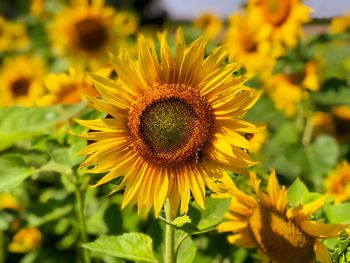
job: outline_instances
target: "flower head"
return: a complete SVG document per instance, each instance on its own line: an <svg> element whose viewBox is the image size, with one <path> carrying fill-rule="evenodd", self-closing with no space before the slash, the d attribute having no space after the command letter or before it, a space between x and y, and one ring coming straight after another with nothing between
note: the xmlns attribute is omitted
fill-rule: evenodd
<svg viewBox="0 0 350 263"><path fill-rule="evenodd" d="M225 36L224 43L227 48L230 55L230 60L236 61L245 67L249 74L263 73L267 73L271 72L275 63L275 59L272 57L271 50L271 46L269 42L258 38L258 32L260 29L260 25L256 19L248 15L243 15L237 14L230 17L228 29Z"/></svg>
<svg viewBox="0 0 350 263"><path fill-rule="evenodd" d="M345 15L347 16L344 16L332 19L331 26L331 31L335 33L341 33L349 31L350 27L350 15Z"/></svg>
<svg viewBox="0 0 350 263"><path fill-rule="evenodd" d="M43 81L45 74L45 67L43 62L39 59L23 56L16 57L8 57L5 61L2 69L0 73L0 89L1 93L0 100L0 106L8 106L13 105L30 106L34 105L39 97L44 93L44 88Z"/></svg>
<svg viewBox="0 0 350 263"><path fill-rule="evenodd" d="M96 91L93 86L92 82L87 77L84 73L75 71L77 70L71 68L68 74L60 73L62 74L49 74L46 79L45 83L49 93L39 99L38 104L42 106L44 105L63 104L72 104L81 102L84 94L97 95Z"/></svg>
<svg viewBox="0 0 350 263"><path fill-rule="evenodd" d="M10 21L6 20L4 17L0 16L0 52L7 51L12 51L20 49L23 49L28 47L30 42L27 34L27 30L24 24L18 22Z"/></svg>
<svg viewBox="0 0 350 263"><path fill-rule="evenodd" d="M336 203L337 203L345 201L350 200L350 165L347 161L343 161L342 163L338 165L336 169L333 171L331 175L327 177L325 184L326 188L328 194L334 197L335 204Z"/></svg>
<svg viewBox="0 0 350 263"><path fill-rule="evenodd" d="M247 248L258 247L260 251L270 257L273 261L282 263L313 262L314 258L323 263L327 262L332 262L327 249L319 240L332 237L336 237L340 232L346 228L346 225L326 224L310 220L309 217L324 204L326 198L322 197L311 203L287 209L287 191L284 186L280 187L274 172L269 175L267 193L260 190L260 182L254 173L251 173L250 181L251 187L256 195L256 198L239 190L233 182L228 186L229 193L232 197L231 206L228 213L225 216L227 221L218 226L218 232L230 232L231 234L228 238L229 242L236 245Z"/></svg>
<svg viewBox="0 0 350 263"><path fill-rule="evenodd" d="M110 7L104 6L104 0L93 0L91 4L86 0L82 0L80 1L72 1L72 5L65 8L62 12L57 14L53 24L49 31L53 45L59 53L69 55L77 63L82 61L92 63L98 58L100 59L106 56L108 51L113 50L116 46L117 35L116 16L115 10Z"/></svg>
<svg viewBox="0 0 350 263"><path fill-rule="evenodd" d="M218 37L221 32L223 28L223 23L219 17L212 13L204 13L198 17L194 22L195 26L204 30L204 34L205 36L208 40L212 40Z"/></svg>
<svg viewBox="0 0 350 263"><path fill-rule="evenodd" d="M250 0L248 7L252 17L257 20L257 23L260 24L260 29L258 33L258 38L263 39L268 39L274 43L274 48L278 55L283 54L284 46L289 47L294 47L302 34L302 23L308 22L310 18L311 9L304 5L303 5L301 0Z"/></svg>
<svg viewBox="0 0 350 263"><path fill-rule="evenodd" d="M160 62L157 57L154 42L142 36L138 38L138 59L133 59L127 51L123 51L112 60L119 78L117 82L93 74L95 86L100 94L98 98L90 98L91 105L98 110L110 114L110 118L94 120L81 120L77 122L95 131L81 136L89 140L96 141L85 148L81 153L89 156L81 166L95 166L89 172L94 173L107 173L96 185L101 185L119 177L123 177L116 191L125 187L122 207L129 203L136 203L139 209L149 210L153 205L156 217L168 197L174 214L180 206L180 214L187 213L191 192L200 206L204 207L206 186L211 187L213 181L218 180L224 176L224 168L244 173L247 167L256 164L245 151L251 146L242 133L254 133L258 131L254 125L242 120L242 116L251 108L259 97L259 93L243 85L246 78L231 75L238 67L234 63L222 64L228 57L222 46L205 58L205 42L199 38L186 48L182 33L178 30L175 59L172 55L164 34L160 34Z"/></svg>
<svg viewBox="0 0 350 263"><path fill-rule="evenodd" d="M27 228L23 228L18 231L13 238L12 242L9 244L8 248L10 252L15 253L26 253L36 249L40 247L42 240L42 235L39 229L33 227L29 227Z"/></svg>

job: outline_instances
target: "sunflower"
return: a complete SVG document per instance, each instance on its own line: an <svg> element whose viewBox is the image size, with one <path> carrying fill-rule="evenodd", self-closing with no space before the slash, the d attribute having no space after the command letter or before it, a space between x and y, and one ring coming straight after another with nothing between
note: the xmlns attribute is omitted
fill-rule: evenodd
<svg viewBox="0 0 350 263"><path fill-rule="evenodd" d="M104 119L77 121L93 131L81 136L89 140L96 141L85 148L80 154L89 155L81 167L94 165L91 173L108 173L95 185L100 185L122 176L124 177L115 191L125 188L122 206L137 203L139 211L144 209L148 212L154 205L155 216L159 214L166 198L170 200L171 211L174 215L179 207L181 215L187 212L191 192L200 206L204 208L205 196L205 186L211 187L213 181L222 178L226 169L243 173L247 167L256 164L247 153L250 145L242 133L256 133L258 128L240 118L252 107L259 97L259 93L243 85L247 78L232 76L238 65L231 63L224 64L227 57L224 47L218 47L208 57L204 58L206 42L200 38L187 47L181 30L177 32L176 56L173 58L164 33L160 35L160 63L157 57L153 41L142 36L138 37L138 59L132 58L126 49L112 60L119 77L117 82L93 74L95 86L100 94L100 98L90 98L91 105L99 111L106 112L112 117Z"/></svg>
<svg viewBox="0 0 350 263"><path fill-rule="evenodd" d="M22 207L17 199L12 195L8 193L0 193L0 210L5 209L9 209L15 211L21 211L22 209Z"/></svg>
<svg viewBox="0 0 350 263"><path fill-rule="evenodd" d="M113 8L104 6L104 0L93 0L90 5L88 0L82 0L80 1L72 1L72 5L66 8L61 12L57 14L53 24L49 29L50 38L54 47L59 53L67 54L77 62L84 60L89 62L106 57L106 53L114 48L116 44L115 19L115 12Z"/></svg>
<svg viewBox="0 0 350 263"><path fill-rule="evenodd" d="M223 27L223 23L219 17L213 13L202 13L194 22L194 26L203 29L205 38L209 40L213 40L217 38L222 31Z"/></svg>
<svg viewBox="0 0 350 263"><path fill-rule="evenodd" d="M118 29L118 34L123 36L127 36L132 34L136 32L138 28L138 19L136 15L136 14L133 13L128 11L120 11L116 13L115 20L115 24Z"/></svg>
<svg viewBox="0 0 350 263"><path fill-rule="evenodd" d="M313 127L314 131L313 132L316 136L322 134L330 134L334 135L336 132L336 128L333 117L330 113L323 112L317 111L318 112L314 112L312 116Z"/></svg>
<svg viewBox="0 0 350 263"><path fill-rule="evenodd" d="M328 176L325 182L325 186L328 194L334 197L334 199L335 203L339 203L345 201L350 200L350 165L347 161L343 161L342 163L338 165L336 169L334 170L330 176Z"/></svg>
<svg viewBox="0 0 350 263"><path fill-rule="evenodd" d="M318 65L316 61L308 61L301 72L298 72L287 74L280 73L269 77L264 76L264 86L271 99L275 102L276 108L286 113L287 116L293 116L296 114L298 106L302 100L308 97L308 91L316 91L320 88L320 83L318 71Z"/></svg>
<svg viewBox="0 0 350 263"><path fill-rule="evenodd" d="M298 40L302 35L302 23L308 22L310 18L311 9L303 4L301 0L250 0L248 6L250 15L260 24L260 29L257 37L261 39L269 39L275 46L276 55L280 55L283 53L284 47L293 47L297 44Z"/></svg>
<svg viewBox="0 0 350 263"><path fill-rule="evenodd" d="M42 242L42 235L39 229L32 227L26 227L28 228L23 228L18 231L13 238L12 242L8 245L8 250L13 253L26 253L34 250L39 248Z"/></svg>
<svg viewBox="0 0 350 263"><path fill-rule="evenodd" d="M236 61L245 67L248 73L248 74L265 73L271 72L273 68L275 60L272 56L271 51L271 45L266 41L260 40L257 38L260 27L256 20L249 16L237 14L229 17L229 24L224 41L224 43L230 55L230 60Z"/></svg>
<svg viewBox="0 0 350 263"><path fill-rule="evenodd" d="M27 30L24 24L16 22L9 21L4 18L5 17L0 16L0 51L12 51L20 49L24 49L28 47L30 42L27 34Z"/></svg>
<svg viewBox="0 0 350 263"><path fill-rule="evenodd" d="M71 68L68 74L60 73L62 74L49 74L46 79L45 83L49 93L42 97L37 103L42 106L46 105L61 104L72 104L81 102L83 98L84 94L97 95L96 91L94 88L92 83L89 78L87 78L86 74L81 72L77 72L75 69Z"/></svg>
<svg viewBox="0 0 350 263"><path fill-rule="evenodd" d="M250 182L251 187L255 193L256 197L247 194L239 190L232 181L229 185L226 183L224 187L229 189L229 192L232 197L231 206L225 217L227 221L220 224L218 227L218 232L231 232L232 234L228 237L228 241L233 244L246 248L258 247L261 252L271 258L273 262L288 263L313 262L314 258L323 263L332 262L327 249L319 240L336 236L347 227L346 225L332 224L326 224L309 220L310 216L324 204L326 198L322 197L311 203L287 209L287 191L285 187L280 187L274 171L270 174L268 182L267 193L260 190L260 182L254 173L251 173Z"/></svg>
<svg viewBox="0 0 350 263"><path fill-rule="evenodd" d="M332 19L331 24L331 31L335 33L341 33L346 32L350 30L350 15L345 15L347 16L344 16Z"/></svg>
<svg viewBox="0 0 350 263"><path fill-rule="evenodd" d="M15 57L8 57L5 61L2 69L0 73L0 90L1 94L0 99L0 106L9 106L13 105L30 106L34 105L39 97L44 93L44 88L43 81L45 74L45 68L44 63L40 59L23 56L19 56Z"/></svg>

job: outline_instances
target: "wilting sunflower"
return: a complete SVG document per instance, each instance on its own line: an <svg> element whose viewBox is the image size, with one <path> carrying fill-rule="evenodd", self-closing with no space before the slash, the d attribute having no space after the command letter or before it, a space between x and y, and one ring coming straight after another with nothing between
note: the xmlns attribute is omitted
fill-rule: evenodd
<svg viewBox="0 0 350 263"><path fill-rule="evenodd" d="M172 55L164 34L160 35L160 63L157 57L153 41L140 36L138 40L138 60L133 59L124 49L113 61L118 77L118 82L94 75L95 85L101 98L90 98L92 106L98 110L110 114L110 118L94 120L80 120L79 123L93 130L81 137L95 141L80 153L89 156L81 167L94 165L90 173L108 173L96 185L104 184L116 178L123 177L116 191L126 186L122 206L137 203L139 210L144 209L148 211L154 205L155 216L158 215L166 198L170 200L171 209L174 215L180 205L180 214L187 213L191 192L200 206L204 208L205 196L205 186L210 186L214 180L219 180L225 175L224 169L245 173L246 167L256 164L245 151L251 146L242 133L256 133L258 128L240 118L257 102L259 94L254 90L244 86L245 77L234 77L233 73L238 65L231 63L224 64L228 56L222 46L216 49L205 59L205 41L199 38L187 48L182 33L178 30L175 59Z"/></svg>
<svg viewBox="0 0 350 263"><path fill-rule="evenodd" d="M88 0L82 0L78 1L71 1L72 5L66 8L61 12L57 14L54 23L49 29L49 31L53 45L59 53L67 54L76 59L75 62L83 62L80 60L90 61L96 58L101 58L107 55L105 54L114 48L116 43L115 12L113 8L104 6L104 0L93 0L90 5Z"/></svg>
<svg viewBox="0 0 350 263"><path fill-rule="evenodd" d="M304 263L313 262L314 258L320 262L325 263L332 262L327 249L319 240L332 237L336 237L340 232L346 228L346 225L320 223L315 221L309 220L310 216L324 204L326 198L322 197L311 203L287 209L287 191L285 187L280 187L274 171L269 177L267 193L260 190L260 180L257 179L255 174L251 173L250 181L251 187L255 193L256 197L247 194L239 190L233 182L224 186L229 192L232 197L231 206L225 217L227 221L220 224L218 227L218 232L231 232L232 234L228 237L228 241L233 244L246 248L258 247L261 252L271 258L273 262L280 263Z"/></svg>
<svg viewBox="0 0 350 263"><path fill-rule="evenodd" d="M331 175L327 177L325 184L326 189L328 194L334 197L334 199L335 203L339 203L345 201L350 200L350 165L347 161L343 161L342 163L338 165L336 169L333 171Z"/></svg>
<svg viewBox="0 0 350 263"><path fill-rule="evenodd" d="M194 21L194 25L199 28L203 29L205 38L209 40L213 40L217 38L221 32L223 28L223 23L221 19L216 15L213 13L205 13L201 15Z"/></svg>
<svg viewBox="0 0 350 263"><path fill-rule="evenodd" d="M236 61L245 67L248 73L249 74L266 73L270 73L273 68L275 60L272 56L271 51L271 45L266 41L259 41L257 33L260 29L260 25L256 23L257 21L248 16L237 14L230 17L228 29L225 36L224 43L229 53L230 60Z"/></svg>
<svg viewBox="0 0 350 263"><path fill-rule="evenodd" d="M45 74L45 67L43 62L39 59L23 56L19 56L17 57L8 57L5 61L2 69L0 73L0 106L8 106L13 105L30 106L34 105L39 97L44 93L44 88L43 81Z"/></svg>
<svg viewBox="0 0 350 263"><path fill-rule="evenodd" d="M0 16L0 52L3 51L12 51L20 49L23 49L28 47L30 42L28 37L26 28L24 24L17 22L9 21L4 18L5 17Z"/></svg>
<svg viewBox="0 0 350 263"><path fill-rule="evenodd" d="M302 34L302 23L308 22L310 18L311 9L303 4L301 0L249 0L249 11L252 17L257 20L257 23L260 24L260 30L257 32L260 39L268 39L274 43L277 56L283 53L284 46L290 47L294 47Z"/></svg>
<svg viewBox="0 0 350 263"><path fill-rule="evenodd" d="M45 82L48 92L49 93L39 99L38 104L42 106L44 105L63 104L72 104L81 102L85 94L96 95L97 93L90 79L82 72L77 72L75 69L71 68L68 74L60 73L62 74L52 74L48 75Z"/></svg>

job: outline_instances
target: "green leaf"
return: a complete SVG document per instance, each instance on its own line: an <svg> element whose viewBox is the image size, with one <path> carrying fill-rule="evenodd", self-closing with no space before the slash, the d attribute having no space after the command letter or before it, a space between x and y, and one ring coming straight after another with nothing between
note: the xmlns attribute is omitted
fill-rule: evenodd
<svg viewBox="0 0 350 263"><path fill-rule="evenodd" d="M197 248L194 243L190 237L187 237L180 245L178 251L176 255L176 263L192 263L194 258L196 254ZM176 240L177 242L180 237L187 233L183 232L185 231L178 230L176 234Z"/></svg>
<svg viewBox="0 0 350 263"><path fill-rule="evenodd" d="M350 224L350 203L340 203L342 204L332 205L328 205L323 208L325 214L330 223L345 224Z"/></svg>
<svg viewBox="0 0 350 263"><path fill-rule="evenodd" d="M318 104L326 106L343 105L350 105L350 99L349 101L350 95L350 91L349 86L343 86L341 87L336 87L332 89L324 91L317 93L312 93L311 95L311 99ZM334 83L335 84L328 84L331 85L339 85L342 83L338 84ZM335 80L332 81L335 82Z"/></svg>
<svg viewBox="0 0 350 263"><path fill-rule="evenodd" d="M230 198L221 199L219 198L207 198L206 203L206 209L204 210L200 209L201 213L201 218L197 226L199 230L209 229L210 228L215 226L221 222L224 216L224 215L228 210L231 202Z"/></svg>
<svg viewBox="0 0 350 263"><path fill-rule="evenodd" d="M66 106L58 105L50 107L30 107L32 108L16 107L4 108L0 109L0 151L7 148L21 140L30 138L38 135L47 133L57 124L77 115L85 106L85 104L78 104L76 105L68 105Z"/></svg>
<svg viewBox="0 0 350 263"><path fill-rule="evenodd" d="M98 238L94 241L89 243L83 244L83 247L92 251L105 253L112 256L132 261L157 262L154 256L152 249L152 239L147 235L140 233L128 233L118 236L109 236L103 235Z"/></svg>
<svg viewBox="0 0 350 263"><path fill-rule="evenodd" d="M304 197L309 193L308 189L302 181L301 181L298 177L288 189L287 195L288 201L291 205L296 206L301 203Z"/></svg>
<svg viewBox="0 0 350 263"><path fill-rule="evenodd" d="M187 223L191 223L191 221L190 217L186 215L187 216L183 216L175 218L172 222L172 224L178 227L180 227Z"/></svg>
<svg viewBox="0 0 350 263"><path fill-rule="evenodd" d="M312 145L305 149L308 165L306 168L306 176L313 182L317 189L321 189L323 186L323 176L333 169L337 162L340 153L339 146L334 138L329 136L320 136L316 138L316 139Z"/></svg>
<svg viewBox="0 0 350 263"><path fill-rule="evenodd" d="M14 188L18 186L27 178L32 174L34 169L28 167L24 160L22 156L11 154L7 154L9 155L4 155L0 157L0 192Z"/></svg>

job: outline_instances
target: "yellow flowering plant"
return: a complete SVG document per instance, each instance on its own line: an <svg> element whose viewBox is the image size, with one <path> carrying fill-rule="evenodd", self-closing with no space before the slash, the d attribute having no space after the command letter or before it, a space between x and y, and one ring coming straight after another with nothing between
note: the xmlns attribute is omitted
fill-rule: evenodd
<svg viewBox="0 0 350 263"><path fill-rule="evenodd" d="M202 15L180 1L169 10L170 0L158 6L157 1L53 0L1 1L0 34L0 262L125 262L288 262L349 262L350 245L349 228L350 208L348 180L350 148L349 87L350 36L346 18L333 18L322 23L311 17L312 2L297 0L248 0L237 10L232 9L226 17L218 10L202 8ZM223 2L215 1L215 8L223 8ZM186 5L186 11L176 12L181 5ZM175 19L173 14L185 17Z"/></svg>

